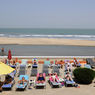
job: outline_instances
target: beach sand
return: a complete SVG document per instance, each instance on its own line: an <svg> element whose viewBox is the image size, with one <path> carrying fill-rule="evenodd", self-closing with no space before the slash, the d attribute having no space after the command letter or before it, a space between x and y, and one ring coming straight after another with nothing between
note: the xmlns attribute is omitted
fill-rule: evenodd
<svg viewBox="0 0 95 95"><path fill-rule="evenodd" d="M16 91L16 86L18 79L17 75L16 74L15 80L16 82L11 91L4 91L1 93L0 94L1 95L94 95L95 93L95 87L93 87L95 84L93 83L89 85L80 85L79 84L80 88L70 87L64 87L64 86L61 88L51 88L51 87L48 83L47 81L46 84L46 89L36 89L34 88L30 90L26 88L26 90L24 91ZM42 72L42 64L39 64L38 72ZM62 73L60 75L62 76L59 76L63 78L64 74L63 76L63 70L65 69L60 69L60 73ZM31 68L28 68L27 70L27 74L30 75ZM35 77L31 77L32 80L34 78L35 80ZM51 72L51 69L48 70ZM45 78L48 80L48 77Z"/></svg>
<svg viewBox="0 0 95 95"><path fill-rule="evenodd" d="M95 46L95 41L85 40L78 40L64 39L57 39L53 38L55 39L51 38L14 38L0 37L0 44L12 44L25 45L68 45L81 46Z"/></svg>

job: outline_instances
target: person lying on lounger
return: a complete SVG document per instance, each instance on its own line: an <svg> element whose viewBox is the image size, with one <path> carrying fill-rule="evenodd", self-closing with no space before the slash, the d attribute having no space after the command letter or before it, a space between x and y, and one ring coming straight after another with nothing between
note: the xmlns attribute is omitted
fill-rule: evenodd
<svg viewBox="0 0 95 95"><path fill-rule="evenodd" d="M44 83L45 79L42 73L40 73L38 78L37 79L38 83Z"/></svg>
<svg viewBox="0 0 95 95"><path fill-rule="evenodd" d="M12 81L12 77L8 75L6 75L5 79L4 84L9 84L10 83L11 85Z"/></svg>
<svg viewBox="0 0 95 95"><path fill-rule="evenodd" d="M23 86L25 82L26 82L28 81L24 79L26 78L22 77L22 78L23 79L18 81L19 84L23 84Z"/></svg>
<svg viewBox="0 0 95 95"><path fill-rule="evenodd" d="M69 73L68 71L65 76L66 81L71 81L73 84L73 86L78 88L81 87L77 85L79 84L76 84Z"/></svg>
<svg viewBox="0 0 95 95"><path fill-rule="evenodd" d="M73 80L69 72L67 72L65 76L65 79L68 81L73 81Z"/></svg>
<svg viewBox="0 0 95 95"><path fill-rule="evenodd" d="M51 77L53 81L54 82L58 82L57 78L56 80L57 73L53 73L52 75L51 73Z"/></svg>

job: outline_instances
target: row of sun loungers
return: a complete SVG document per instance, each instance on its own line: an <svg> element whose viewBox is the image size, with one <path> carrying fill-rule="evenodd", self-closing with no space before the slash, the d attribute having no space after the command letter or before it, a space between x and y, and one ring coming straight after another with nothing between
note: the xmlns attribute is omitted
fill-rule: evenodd
<svg viewBox="0 0 95 95"><path fill-rule="evenodd" d="M86 60L87 64L91 66L91 68L95 68L95 63L91 58L87 58Z"/></svg>
<svg viewBox="0 0 95 95"><path fill-rule="evenodd" d="M26 66L24 65L20 65L19 73L19 77L21 75L25 75L27 71L26 68ZM42 73L45 73L47 77L49 74L49 69L47 65L43 65L43 69ZM60 73L59 70L58 66L53 66L52 71L52 73L57 73L58 77ZM31 76L36 76L38 71L37 68L33 68L32 66L31 72Z"/></svg>
<svg viewBox="0 0 95 95"><path fill-rule="evenodd" d="M59 67L61 66L55 65L51 65L50 62L51 61L45 61L43 65L43 69L42 72L44 77L47 77L45 76L49 75L49 77L48 81L52 88L53 87L61 87L61 85L60 78L58 77L60 74L59 68L60 69ZM24 83L24 86L23 84L19 84L19 82L16 86L16 89L22 89L22 90L26 89L27 85L28 87L29 81L29 76L27 74L27 60L22 60L21 66L20 64L19 66L19 70L18 74L19 76L19 80L22 80L22 76L23 77L28 81ZM42 83L38 83L37 79L39 76L38 69L38 65L37 64L35 65L33 64L31 68L31 72L30 76L36 76L36 79L34 87L36 88L39 87L44 87L45 89L46 85L46 81L45 79L44 83L40 84ZM5 84L1 87L4 89L6 88L11 89L13 86L15 82L14 77L16 73L16 70L15 70L10 74L9 74L12 78L12 82L8 84ZM92 66L92 69L95 65L94 61L93 60L89 58L90 59L86 59L87 64L84 65L85 68L87 68L91 69ZM76 85L75 84L75 82L73 80L71 81L66 80L68 79L64 79L65 86L67 87L71 85L72 86ZM52 66L52 73L51 71L52 74L56 73L56 81L53 81L52 77L49 73L49 67L51 67ZM67 69L66 64L65 66L64 77L65 77ZM72 78L72 68L70 72L69 70L69 74L71 75ZM16 68L16 64L15 66L11 65L12 68Z"/></svg>

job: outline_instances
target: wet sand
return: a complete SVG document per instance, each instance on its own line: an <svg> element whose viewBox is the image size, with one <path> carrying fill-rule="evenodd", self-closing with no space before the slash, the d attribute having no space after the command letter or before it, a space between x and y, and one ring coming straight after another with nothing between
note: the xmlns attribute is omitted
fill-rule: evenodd
<svg viewBox="0 0 95 95"><path fill-rule="evenodd" d="M90 45L90 47L84 46L70 46L66 45L68 46L64 45L59 46L57 45L0 45L0 49L3 47L5 50L5 55L9 54L8 53L8 50L11 49L13 57L14 56L95 56L95 47L91 47ZM1 53L0 51L0 55L2 55Z"/></svg>

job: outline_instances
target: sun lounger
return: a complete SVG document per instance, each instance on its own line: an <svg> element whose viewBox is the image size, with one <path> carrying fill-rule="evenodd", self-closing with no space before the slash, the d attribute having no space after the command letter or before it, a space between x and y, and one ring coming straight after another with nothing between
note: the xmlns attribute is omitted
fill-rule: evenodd
<svg viewBox="0 0 95 95"><path fill-rule="evenodd" d="M49 68L51 64L50 65L50 61L46 60L48 61L44 61L44 65L48 66Z"/></svg>
<svg viewBox="0 0 95 95"><path fill-rule="evenodd" d="M25 79L26 80L28 81L23 84L25 85L21 84L18 83L16 87L17 90L25 90L28 84L29 78L29 76L27 75L20 75L19 80L22 80L23 76Z"/></svg>
<svg viewBox="0 0 95 95"><path fill-rule="evenodd" d="M37 78L38 80L39 74L38 72L35 84L36 89L38 86L39 88L42 87L46 88L46 82L44 80L44 83L38 83ZM43 73L43 77L45 78L45 73Z"/></svg>
<svg viewBox="0 0 95 95"><path fill-rule="evenodd" d="M75 82L74 81L70 81L66 79L64 79L65 81L64 80L65 84L66 87L70 86L74 86L75 84ZM72 72L69 72L69 73L71 76L72 78ZM66 74L66 73L65 71L64 74L64 78Z"/></svg>
<svg viewBox="0 0 95 95"><path fill-rule="evenodd" d="M75 83L74 81L70 81L65 79L65 87L73 86L72 87L76 84Z"/></svg>
<svg viewBox="0 0 95 95"><path fill-rule="evenodd" d="M56 82L54 81L53 80L52 76L50 74L49 83L53 89L53 87L61 87L61 84L57 75L56 76Z"/></svg>
<svg viewBox="0 0 95 95"><path fill-rule="evenodd" d="M53 66L52 74L53 73L57 73L58 77L60 73L59 71L59 67L55 65L56 66Z"/></svg>
<svg viewBox="0 0 95 95"><path fill-rule="evenodd" d="M95 63L91 58L87 58L86 60L87 64L88 64L93 68L95 68Z"/></svg>
<svg viewBox="0 0 95 95"><path fill-rule="evenodd" d="M2 88L5 89L10 89L10 91L15 83L14 76L14 72L11 73L7 75L11 76L12 80L11 83L7 84L3 84Z"/></svg>
<svg viewBox="0 0 95 95"><path fill-rule="evenodd" d="M21 65L26 65L27 67L27 64L28 60L26 59L22 59L22 61Z"/></svg>
<svg viewBox="0 0 95 95"><path fill-rule="evenodd" d="M19 77L21 75L25 75L26 73L26 71L24 70L20 70L19 73Z"/></svg>
<svg viewBox="0 0 95 95"><path fill-rule="evenodd" d="M26 73L26 65L20 65L19 74L17 75L25 75Z"/></svg>
<svg viewBox="0 0 95 95"><path fill-rule="evenodd" d="M47 77L49 73L48 69L48 66L47 65L43 65L43 71L42 72L46 74Z"/></svg>
<svg viewBox="0 0 95 95"><path fill-rule="evenodd" d="M37 68L33 68L32 66L31 72L31 76L36 76L37 74Z"/></svg>
<svg viewBox="0 0 95 95"><path fill-rule="evenodd" d="M26 69L26 65L22 65L21 63L20 68L21 70Z"/></svg>
<svg viewBox="0 0 95 95"><path fill-rule="evenodd" d="M91 69L91 66L89 64L85 64L84 67L90 69Z"/></svg>
<svg viewBox="0 0 95 95"><path fill-rule="evenodd" d="M71 63L67 63L67 65L65 62L65 71L68 71L67 67L68 69L68 64L69 66L69 72L73 71L72 70L72 64Z"/></svg>
<svg viewBox="0 0 95 95"><path fill-rule="evenodd" d="M7 84L3 84L2 88L5 89L12 89L14 82L15 84L14 79L11 83Z"/></svg>

